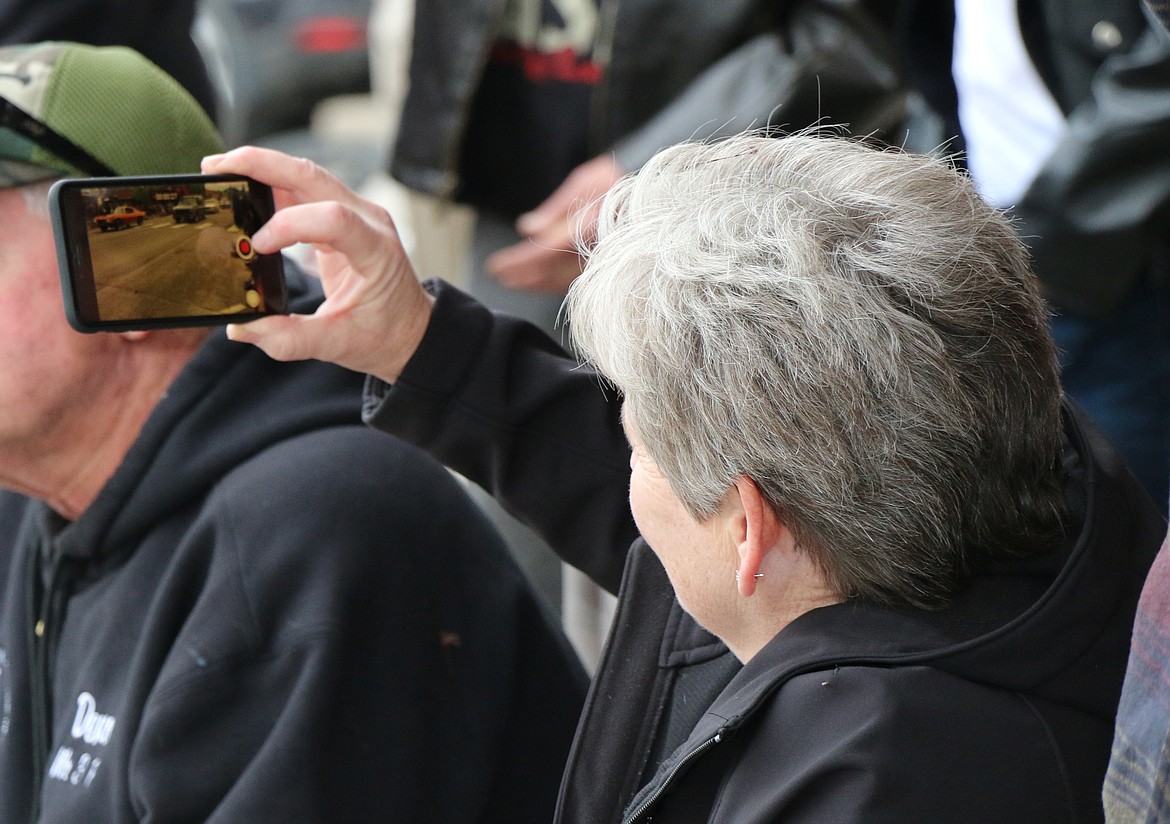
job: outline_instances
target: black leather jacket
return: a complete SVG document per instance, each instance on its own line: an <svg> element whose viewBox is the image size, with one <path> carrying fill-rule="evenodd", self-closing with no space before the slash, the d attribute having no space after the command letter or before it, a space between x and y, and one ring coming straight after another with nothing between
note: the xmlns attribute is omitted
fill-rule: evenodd
<svg viewBox="0 0 1170 824"><path fill-rule="evenodd" d="M1095 0L1073 3L1062 0L1018 0L1021 31L1031 57L1045 83L1069 121L1069 131L1013 210L1050 299L1060 310L1101 317L1116 309L1140 279L1170 276L1170 50L1170 42L1151 29L1139 4L1124 0ZM912 123L909 146L926 150L958 135L951 148L962 149L955 88L950 71L955 17L953 4L926 0L902 0L900 27L907 80L942 123L938 128Z"/></svg>
<svg viewBox="0 0 1170 824"><path fill-rule="evenodd" d="M668 3L645 0L602 0L594 58L605 64L605 76L592 97L590 153L613 151L622 169L636 170L659 149L683 140L776 125L791 129L822 122L848 125L856 135L894 128L902 115L902 92L888 31L850 0L674 0ZM471 103L488 57L495 23L504 10L506 0L430 0L417 4L410 70L411 80L392 157L391 174L410 188L447 198L456 191L460 147L466 133Z"/></svg>

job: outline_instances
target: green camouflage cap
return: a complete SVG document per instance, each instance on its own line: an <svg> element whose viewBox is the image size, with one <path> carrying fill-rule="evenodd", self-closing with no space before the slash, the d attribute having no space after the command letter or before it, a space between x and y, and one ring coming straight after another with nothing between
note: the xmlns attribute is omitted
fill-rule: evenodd
<svg viewBox="0 0 1170 824"><path fill-rule="evenodd" d="M63 42L0 47L0 189L57 177L93 176L102 174L137 175L199 172L200 158L222 150L222 141L208 115L179 83L138 53L125 47L99 47Z"/></svg>

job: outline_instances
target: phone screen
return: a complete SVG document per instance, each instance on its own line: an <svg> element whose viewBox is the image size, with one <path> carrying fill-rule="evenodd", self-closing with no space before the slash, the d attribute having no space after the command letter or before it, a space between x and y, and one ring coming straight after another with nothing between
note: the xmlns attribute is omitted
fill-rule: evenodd
<svg viewBox="0 0 1170 824"><path fill-rule="evenodd" d="M275 211L269 186L238 176L179 175L154 177L73 179L56 182L49 194L67 317L74 328L88 332L222 324L288 311L282 256L255 254L250 238Z"/></svg>

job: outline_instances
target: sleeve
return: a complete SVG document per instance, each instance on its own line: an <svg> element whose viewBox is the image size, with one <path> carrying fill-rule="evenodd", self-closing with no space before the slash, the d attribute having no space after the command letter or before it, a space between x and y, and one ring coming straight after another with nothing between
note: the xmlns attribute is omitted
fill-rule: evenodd
<svg viewBox="0 0 1170 824"><path fill-rule="evenodd" d="M1165 804L1165 782L1170 773L1170 681L1167 677L1166 650L1170 649L1170 537L1168 533L1145 580L1134 624L1129 660L1117 713L1112 751L1103 790L1103 800L1110 821L1153 821L1158 819Z"/></svg>
<svg viewBox="0 0 1170 824"><path fill-rule="evenodd" d="M443 821L464 824L492 819L545 824L549 819L586 685L579 666L543 619L502 543L447 471L413 448L357 425L286 445L267 455L265 471L235 473L220 490L191 540L216 540L215 558L192 606L182 584L163 588L184 622L146 702L128 770L131 799L141 820L231 822Z"/></svg>
<svg viewBox="0 0 1170 824"><path fill-rule="evenodd" d="M1170 42L1150 29L1129 53L1108 58L1094 79L1091 98L1072 112L1066 135L1014 210L1021 235L1031 247L1035 268L1053 302L1063 309L1085 315L1104 315L1116 308L1152 263L1170 264L1167 236L1170 201Z"/></svg>
<svg viewBox="0 0 1170 824"><path fill-rule="evenodd" d="M639 169L656 151L685 139L718 137L748 129L775 125L787 132L818 124L847 126L852 134L865 135L895 129L903 115L903 89L888 30L864 13L856 3L809 1L795 4L790 12L780 14L783 24L757 34L700 73L687 88L651 120L618 141L613 148L622 169Z"/></svg>
<svg viewBox="0 0 1170 824"><path fill-rule="evenodd" d="M637 534L628 505L629 449L620 425L618 399L604 388L596 374L576 362L530 323L492 312L449 285L432 280L427 286L437 294L434 315L420 347L393 388L372 380L366 387L365 421L424 448L437 459L487 490L509 511L536 530L565 561L583 571L611 593L617 591L628 548Z"/></svg>

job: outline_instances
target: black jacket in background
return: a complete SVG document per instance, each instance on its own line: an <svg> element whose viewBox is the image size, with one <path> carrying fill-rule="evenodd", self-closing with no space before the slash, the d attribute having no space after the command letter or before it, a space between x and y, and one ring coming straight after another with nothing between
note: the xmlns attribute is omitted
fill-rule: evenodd
<svg viewBox="0 0 1170 824"><path fill-rule="evenodd" d="M0 492L0 823L27 824L41 783L42 820L56 824L112 822L460 822L547 822L585 690L584 674L560 634L549 623L502 542L447 471L416 449L360 424L361 376L317 362L278 364L253 347L231 343L217 330L170 387L116 474L78 521L62 526L42 504Z"/></svg>
<svg viewBox="0 0 1170 824"><path fill-rule="evenodd" d="M1013 210L1019 232L1032 253L1035 270L1052 302L1063 312L1102 318L1115 311L1143 278L1170 278L1170 87L1170 41L1149 26L1140 2L1125 0L1018 0L1019 25L1028 53L1045 84L1069 122L1068 131ZM940 120L937 130L921 121L910 124L908 147L928 151L948 140L947 149L964 149L958 114L958 98L951 71L955 14L953 2L934 0L898 0L906 81Z"/></svg>
<svg viewBox="0 0 1170 824"><path fill-rule="evenodd" d="M771 125L789 131L817 124L845 124L857 136L892 132L902 116L902 90L886 22L890 0L605 0L599 3L599 20L592 54L606 68L590 102L588 155L612 152L621 169L636 170L661 148L692 138L710 138ZM458 196L461 145L476 134L471 112L497 26L508 4L503 0L428 0L416 3L408 87L390 164L391 174L409 188L445 198Z"/></svg>
<svg viewBox="0 0 1170 824"><path fill-rule="evenodd" d="M997 565L978 576L948 609L899 611L850 602L810 611L788 626L742 669L723 646L683 613L655 556L635 534L625 501L629 459L613 402L607 402L596 378L526 324L491 313L448 286L435 283L438 301L423 344L393 388L372 380L367 385L366 420L421 445L493 491L537 528L564 557L613 589L619 567L626 565L614 627L587 702L561 791L559 821L589 824L624 820L740 824L873 824L946 821L955 824L1085 824L1103 820L1100 796L1136 602L1144 573L1165 532L1165 522L1101 438L1068 408L1064 459L1073 527L1065 542L1039 559Z"/></svg>

